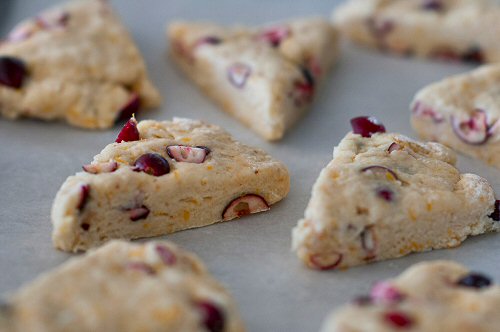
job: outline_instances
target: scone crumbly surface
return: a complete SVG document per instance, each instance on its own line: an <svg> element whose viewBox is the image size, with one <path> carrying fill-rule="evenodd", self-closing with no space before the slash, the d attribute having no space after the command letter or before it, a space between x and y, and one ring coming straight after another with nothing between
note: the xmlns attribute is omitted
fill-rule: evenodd
<svg viewBox="0 0 500 332"><path fill-rule="evenodd" d="M332 16L335 24L347 38L365 46L404 56L414 56L439 59L449 61L461 61L474 63L495 62L500 60L500 53L496 36L500 33L500 6L492 1L488 0L350 0L338 7Z"/></svg>
<svg viewBox="0 0 500 332"><path fill-rule="evenodd" d="M370 137L349 133L334 150L334 158L322 171L313 188L311 199L305 212L305 216L293 231L293 247L302 261L310 267L318 269L342 268L402 256L414 252L458 246L467 236L500 230L500 223L490 217L495 209L495 198L493 190L486 180L474 174L461 174L454 166L456 156L451 150L438 143L419 143L399 134L377 133Z"/></svg>
<svg viewBox="0 0 500 332"><path fill-rule="evenodd" d="M58 192L52 208L53 238L55 246L64 250L84 250L113 238L140 238L166 234L185 229L198 227L232 219L248 214L266 210L273 204L285 197L289 189L289 175L285 166L261 150L238 143L222 128L193 120L174 118L174 121L140 121L137 126L139 140L109 144L94 160L91 164L84 167L88 170L69 177ZM161 162L167 172L153 175L146 169L138 169L140 160L144 161L144 155L148 161Z"/></svg>
<svg viewBox="0 0 500 332"><path fill-rule="evenodd" d="M146 244L133 244L122 241L113 241L97 250L73 259L52 271L44 274L12 296L0 311L0 331L11 332L110 331L169 331L174 332L245 331L233 300L227 291L211 276L198 258L168 242L152 241ZM218 329L213 329L215 321L217 319Z"/></svg>
<svg viewBox="0 0 500 332"><path fill-rule="evenodd" d="M493 166L500 168L500 65L489 65L465 74L457 75L427 86L417 93L411 105L411 120L413 128L423 139L437 141L467 155L480 159Z"/></svg>
<svg viewBox="0 0 500 332"><path fill-rule="evenodd" d="M94 0L76 0L41 13L36 17L20 23L0 46L0 59L14 78L18 77L12 73L16 67L21 80L0 84L0 113L9 118L24 116L47 120L62 119L75 126L91 129L111 127L121 116L128 117L141 106L145 108L156 107L160 102L160 95L147 76L145 65L141 55L127 31L106 1Z"/></svg>
<svg viewBox="0 0 500 332"><path fill-rule="evenodd" d="M234 27L228 28L209 23L185 22L175 22L170 25L167 32L171 45L170 53L182 70L210 97L226 111L268 140L280 139L286 130L295 123L310 105L318 88L337 57L337 32L325 19L309 18L277 23L258 28Z"/></svg>
<svg viewBox="0 0 500 332"><path fill-rule="evenodd" d="M500 305L500 287L494 284L489 277L479 272L472 271L457 263L449 261L433 261L415 264L397 278L376 283L373 287L370 295L358 297L352 303L333 313L325 322L321 332L383 332L394 331L437 332L451 331L462 332L496 332L500 323L500 317L497 312Z"/></svg>

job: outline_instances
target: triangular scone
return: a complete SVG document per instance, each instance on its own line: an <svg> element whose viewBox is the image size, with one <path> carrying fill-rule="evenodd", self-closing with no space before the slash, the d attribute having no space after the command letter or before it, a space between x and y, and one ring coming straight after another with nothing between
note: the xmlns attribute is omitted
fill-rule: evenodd
<svg viewBox="0 0 500 332"><path fill-rule="evenodd" d="M136 331L189 332L225 331L242 332L244 328L234 301L226 290L212 277L198 258L168 242L150 242L146 244L133 244L122 241L114 241L82 257L74 258L60 267L39 277L35 281L21 289L0 307L0 331L19 332L105 331L110 332Z"/></svg>
<svg viewBox="0 0 500 332"><path fill-rule="evenodd" d="M488 0L348 0L335 11L333 16L335 24L347 38L362 45L405 56L412 56L436 58L446 60L471 62L476 63L500 61L500 51L497 37L500 33L500 6Z"/></svg>
<svg viewBox="0 0 500 332"><path fill-rule="evenodd" d="M58 192L52 208L53 240L56 247L65 250L77 251L98 245L111 238L124 238L131 239L155 236L229 220L251 213L268 210L270 205L284 198L289 190L289 176L286 167L261 150L247 146L235 141L228 133L219 127L187 119L175 119L171 122L143 121L138 124L136 130L135 120L131 119L119 135L118 143L109 144L101 153L94 157L92 164L84 166L85 171L69 177ZM126 134L127 128L135 129L136 136Z"/></svg>
<svg viewBox="0 0 500 332"><path fill-rule="evenodd" d="M351 303L330 316L326 321L321 332L343 332L347 331L366 332L410 331L415 332L443 332L447 331L466 332L470 331L483 332L498 332L500 324L499 308L500 304L500 287L492 284L491 280L488 276L472 271L461 265L450 261L422 262L411 267L395 279L376 283L372 289L370 295L358 297Z"/></svg>
<svg viewBox="0 0 500 332"><path fill-rule="evenodd" d="M171 43L171 55L187 75L210 97L218 103L220 107L268 140L280 139L288 128L292 126L309 107L321 83L337 57L338 50L336 30L324 19L313 18L285 22L254 29L241 27L227 28L208 23L179 22L171 24L167 30Z"/></svg>
<svg viewBox="0 0 500 332"><path fill-rule="evenodd" d="M489 65L465 74L454 76L428 86L417 93L411 106L412 111L411 120L413 127L422 139L437 141L453 148L467 155L478 158L493 166L500 168L500 65Z"/></svg>
<svg viewBox="0 0 500 332"><path fill-rule="evenodd" d="M293 247L301 260L311 268L322 269L341 268L398 257L414 252L458 246L466 237L500 229L500 223L493 190L486 180L474 174L461 174L454 166L456 156L451 150L438 143L419 143L399 134L387 133L375 133L369 138L351 132L335 147L333 160L323 169L313 188L311 199L305 212L305 216L293 231Z"/></svg>
<svg viewBox="0 0 500 332"><path fill-rule="evenodd" d="M156 89L148 79L144 62L132 39L107 2L102 0L78 0L49 10L32 19L20 23L0 46L0 113L9 118L15 118L23 116L47 120L63 119L75 126L92 129L111 127L120 116L126 119L141 106L147 108L159 106L160 97Z"/></svg>

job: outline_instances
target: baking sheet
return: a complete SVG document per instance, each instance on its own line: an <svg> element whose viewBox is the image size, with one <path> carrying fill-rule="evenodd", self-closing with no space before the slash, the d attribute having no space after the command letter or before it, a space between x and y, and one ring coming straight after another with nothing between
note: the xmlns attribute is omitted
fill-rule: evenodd
<svg viewBox="0 0 500 332"><path fill-rule="evenodd" d="M342 57L324 86L311 112L279 143L268 143L219 110L179 73L167 58L164 31L165 23L179 18L211 20L222 23L256 24L292 17L315 15L329 16L331 9L341 1L321 0L256 0L252 1L232 0L205 1L201 0L115 0L114 4L144 55L152 78L166 99L161 109L144 114L139 118L169 119L175 116L198 118L224 127L242 142L263 148L288 166L291 176L291 190L288 197L269 211L232 222L181 232L164 237L200 255L211 272L228 287L236 299L249 331L317 331L327 313L359 294L367 292L374 281L396 275L412 264L423 260L452 259L485 272L500 281L500 249L499 234L480 236L468 240L459 248L411 255L404 258L373 264L344 271L320 272L309 270L302 266L290 250L291 229L302 216L310 195L311 188L321 169L330 161L333 148L349 129L349 119L358 115L376 115L390 130L414 136L409 123L408 103L418 89L445 76L470 70L471 66L427 62L389 57L344 44ZM65 179L76 172L107 144L114 141L119 128L94 132L77 129L61 123L46 123L32 120L12 121L0 118L0 294L5 295L47 270L59 265L72 256L53 249L51 242L50 207L56 192ZM20 19L33 15L56 1L2 0L0 8L0 32L3 36ZM500 171L468 158L459 157L460 170L477 173L487 178L500 194Z"/></svg>

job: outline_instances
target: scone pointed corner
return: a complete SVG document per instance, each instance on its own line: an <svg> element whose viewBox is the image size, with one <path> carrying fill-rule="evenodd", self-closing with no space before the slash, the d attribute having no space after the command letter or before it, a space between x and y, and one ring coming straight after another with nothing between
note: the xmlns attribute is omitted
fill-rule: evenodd
<svg viewBox="0 0 500 332"><path fill-rule="evenodd" d="M241 27L228 27L202 22L175 22L167 27L167 36L170 41L170 56L180 68L204 93L224 110L264 138L271 141L281 139L289 128L293 126L311 106L320 86L338 57L338 33L328 21L320 18L307 18L274 23L255 28Z"/></svg>
<svg viewBox="0 0 500 332"><path fill-rule="evenodd" d="M286 197L290 189L290 178L286 166L263 151L237 142L222 128L195 120L176 118L171 121L160 121L145 120L138 122L133 118L125 124L114 143L109 144L91 163L83 166L83 171L67 179L57 193L52 209L53 241L55 246L66 251L86 250L113 238L133 239L156 236L238 218L251 214L269 210L271 206Z"/></svg>
<svg viewBox="0 0 500 332"><path fill-rule="evenodd" d="M500 230L498 214L498 203L491 185L482 177L472 174L461 174L455 166L456 157L453 151L438 143L422 143L398 134L385 132L385 127L373 117L359 117L352 120L353 132L349 133L334 150L334 158L321 172L313 188L311 198L303 218L293 230L292 235L293 250L304 264L313 269L326 270L349 267L403 256L415 252L459 246L469 236Z"/></svg>
<svg viewBox="0 0 500 332"><path fill-rule="evenodd" d="M44 11L36 16L19 23L10 33L0 47L0 114L9 118L30 117L46 120L64 120L74 126L90 129L100 129L112 127L119 118L126 118L142 109L154 108L160 105L161 97L148 76L143 58L127 30L112 9L108 2L97 0L74 0Z"/></svg>

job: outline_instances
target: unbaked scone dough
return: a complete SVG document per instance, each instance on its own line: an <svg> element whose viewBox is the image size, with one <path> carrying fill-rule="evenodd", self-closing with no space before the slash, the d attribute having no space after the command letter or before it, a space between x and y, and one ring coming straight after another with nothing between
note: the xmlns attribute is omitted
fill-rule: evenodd
<svg viewBox="0 0 500 332"><path fill-rule="evenodd" d="M167 34L171 42L170 53L175 61L190 79L194 81L202 91L219 104L222 109L268 140L276 140L282 138L286 130L293 125L310 106L319 87L338 55L337 32L326 20L316 18L289 21L256 28L234 27L228 28L209 23L177 22L170 24Z"/></svg>
<svg viewBox="0 0 500 332"><path fill-rule="evenodd" d="M102 0L77 0L46 11L19 24L0 45L0 113L8 118L31 117L46 120L62 119L74 126L91 129L111 127L117 119L129 117L141 107L146 108L157 107L160 102L160 95L148 78L142 57L130 36L107 2Z"/></svg>
<svg viewBox="0 0 500 332"><path fill-rule="evenodd" d="M322 170L312 190L312 196L305 212L305 216L293 230L293 247L300 259L310 268L321 269L343 268L403 256L410 253L434 249L456 247L469 236L500 230L498 206L493 189L485 179L473 174L461 174L455 167L455 152L438 143L419 143L399 134L389 133L375 133L369 138L350 132L334 150L333 160Z"/></svg>
<svg viewBox="0 0 500 332"><path fill-rule="evenodd" d="M414 56L455 61L462 61L476 63L500 61L500 49L497 37L500 33L500 6L489 0L349 0L334 11L333 18L335 24L348 39L365 46L405 56Z"/></svg>
<svg viewBox="0 0 500 332"><path fill-rule="evenodd" d="M424 332L498 332L500 324L500 287L492 282L490 278L484 274L472 271L457 263L449 261L434 261L420 263L411 267L398 277L394 279L376 283L372 289L370 295L358 297L350 304L330 315L323 325L322 332L384 332L401 331Z"/></svg>
<svg viewBox="0 0 500 332"><path fill-rule="evenodd" d="M114 241L81 257L74 258L52 271L45 273L13 295L9 300L0 307L0 332L76 332L91 331L122 332L150 331L167 332L243 332L244 328L234 301L226 290L212 277L198 258L168 242L149 242L145 244L133 244L122 241Z"/></svg>
<svg viewBox="0 0 500 332"><path fill-rule="evenodd" d="M470 156L481 159L490 165L500 168L500 65L489 65L465 74L457 75L427 86L416 94L411 106L411 122L414 129L422 139L436 141L451 147L456 150Z"/></svg>
<svg viewBox="0 0 500 332"><path fill-rule="evenodd" d="M161 122L148 120L137 123L132 118L119 135L119 143L109 144L101 153L94 157L92 164L84 165L85 172L80 172L66 180L57 194L52 209L53 239L55 247L65 250L77 251L101 244L111 238L124 238L131 239L155 236L229 220L248 214L268 210L269 206L283 199L289 191L289 175L286 167L263 151L237 142L222 128L193 120L174 118L174 120ZM123 134L126 128L135 127L137 136L128 142L122 139L132 136Z"/></svg>

